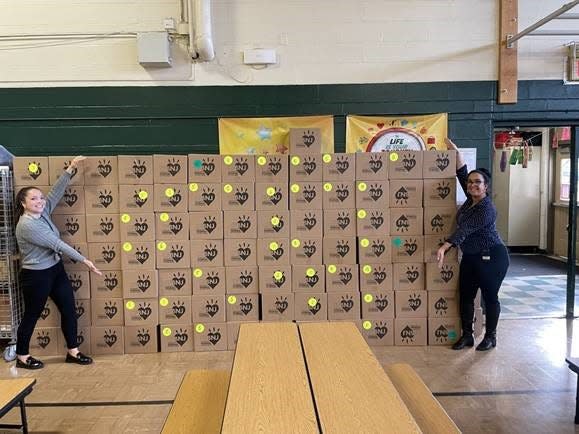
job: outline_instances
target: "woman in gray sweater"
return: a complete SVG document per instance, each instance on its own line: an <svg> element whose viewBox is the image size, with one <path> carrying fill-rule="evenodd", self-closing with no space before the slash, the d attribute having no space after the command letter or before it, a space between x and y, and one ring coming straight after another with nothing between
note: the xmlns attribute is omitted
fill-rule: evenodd
<svg viewBox="0 0 579 434"><path fill-rule="evenodd" d="M65 362L86 365L92 363L92 359L79 351L77 341L77 322L73 290L61 260L61 256L65 255L74 260L83 263L92 271L100 275L101 273L93 263L59 238L59 231L51 220L50 215L60 200L79 162L85 158L80 156L73 159L46 197L35 187L25 187L16 194L17 213L19 217L15 232L21 256L21 266L20 279L25 305L25 311L17 332L16 367L28 369L38 369L43 367L43 363L29 355L29 345L34 329L49 296L56 304L61 314L61 327L67 343L68 351Z"/></svg>

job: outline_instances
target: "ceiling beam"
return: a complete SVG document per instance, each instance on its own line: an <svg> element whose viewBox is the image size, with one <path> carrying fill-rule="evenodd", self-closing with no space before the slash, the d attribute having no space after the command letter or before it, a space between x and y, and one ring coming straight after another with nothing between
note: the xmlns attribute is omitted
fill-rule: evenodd
<svg viewBox="0 0 579 434"><path fill-rule="evenodd" d="M518 0L501 0L500 5L500 29L499 52L499 73L498 96L498 103L503 104L516 103L518 98L517 92L518 90L518 64L517 59L518 53L516 45L511 48L507 48L507 42L508 36L516 35L518 28Z"/></svg>

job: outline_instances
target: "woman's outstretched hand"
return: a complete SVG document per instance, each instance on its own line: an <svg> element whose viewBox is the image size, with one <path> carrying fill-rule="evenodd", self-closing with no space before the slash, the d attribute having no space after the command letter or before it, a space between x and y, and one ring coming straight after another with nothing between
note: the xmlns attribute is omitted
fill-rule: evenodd
<svg viewBox="0 0 579 434"><path fill-rule="evenodd" d="M91 271L99 275L102 275L102 272L97 268L96 267L93 262L85 258L84 263L89 269Z"/></svg>
<svg viewBox="0 0 579 434"><path fill-rule="evenodd" d="M70 164L67 168L66 171L71 174L76 170L79 163L86 159L86 157L84 156L78 156L73 159L72 159Z"/></svg>

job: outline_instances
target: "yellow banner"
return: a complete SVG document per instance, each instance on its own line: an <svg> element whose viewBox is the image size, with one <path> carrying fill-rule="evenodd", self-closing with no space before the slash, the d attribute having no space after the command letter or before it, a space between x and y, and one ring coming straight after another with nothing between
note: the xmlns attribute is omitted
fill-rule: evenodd
<svg viewBox="0 0 579 434"><path fill-rule="evenodd" d="M289 134L290 128L320 128L322 143L322 153L332 153L334 149L333 116L308 116L306 117L245 118L220 118L218 122L219 130L219 145L221 154L270 154L274 153L283 154L289 153Z"/></svg>
<svg viewBox="0 0 579 434"><path fill-rule="evenodd" d="M420 116L398 116L394 117L378 116L347 116L346 132L346 152L350 153L361 152L376 152L392 150L405 150L446 149L444 139L447 135L447 113Z"/></svg>

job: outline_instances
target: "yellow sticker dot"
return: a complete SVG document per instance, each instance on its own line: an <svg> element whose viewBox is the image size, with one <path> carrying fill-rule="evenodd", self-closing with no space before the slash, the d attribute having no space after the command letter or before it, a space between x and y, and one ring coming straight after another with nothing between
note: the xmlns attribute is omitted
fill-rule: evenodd
<svg viewBox="0 0 579 434"><path fill-rule="evenodd" d="M278 249L279 248L279 244L278 243L274 241L273 243L272 241L269 245L270 250L274 251Z"/></svg>
<svg viewBox="0 0 579 434"><path fill-rule="evenodd" d="M130 252L132 249L132 244L129 242L125 242L123 245L123 250L126 252Z"/></svg>
<svg viewBox="0 0 579 434"><path fill-rule="evenodd" d="M368 274L372 272L372 267L369 265L365 265L362 269L362 270L364 274Z"/></svg>
<svg viewBox="0 0 579 434"><path fill-rule="evenodd" d="M294 193L298 193L300 190L300 186L297 184L293 184L290 189Z"/></svg>
<svg viewBox="0 0 579 434"><path fill-rule="evenodd" d="M367 238L363 238L360 242L360 245L365 248L369 246L369 244L370 244L368 239Z"/></svg>
<svg viewBox="0 0 579 434"><path fill-rule="evenodd" d="M225 184L223 188L226 193L231 193L233 189L232 185L230 184Z"/></svg>
<svg viewBox="0 0 579 434"><path fill-rule="evenodd" d="M390 152L390 157L389 157L392 162L396 162L397 161L399 157L397 153L396 152L392 152L391 154Z"/></svg>
<svg viewBox="0 0 579 434"><path fill-rule="evenodd" d="M318 300L315 298L313 297L308 299L308 305L312 307L314 307L318 304Z"/></svg>
<svg viewBox="0 0 579 434"><path fill-rule="evenodd" d="M291 159L291 164L295 166L299 165L301 160L300 159L298 156L293 156Z"/></svg>
<svg viewBox="0 0 579 434"><path fill-rule="evenodd" d="M316 273L314 269L312 268L308 268L306 271L306 276L311 277L313 277L315 274Z"/></svg>
<svg viewBox="0 0 579 434"><path fill-rule="evenodd" d="M121 221L124 223L129 223L131 219L130 215L128 214L123 214L121 217Z"/></svg>
<svg viewBox="0 0 579 434"><path fill-rule="evenodd" d="M332 156L329 154L324 154L323 157L323 162L326 163L330 163L332 160Z"/></svg>
<svg viewBox="0 0 579 434"><path fill-rule="evenodd" d="M169 300L166 298L164 297L159 300L159 304L164 307L165 307L169 304Z"/></svg>
<svg viewBox="0 0 579 434"><path fill-rule="evenodd" d="M203 273L204 272L200 269L198 268L196 269L195 269L193 273L194 277L198 278L202 277Z"/></svg>
<svg viewBox="0 0 579 434"><path fill-rule="evenodd" d="M362 192L366 191L367 189L367 184L364 182L360 182L358 185L358 190Z"/></svg>
<svg viewBox="0 0 579 434"><path fill-rule="evenodd" d="M267 161L266 157L262 156L261 156L259 157L258 157L257 161L258 165L263 166L265 165Z"/></svg>
<svg viewBox="0 0 579 434"><path fill-rule="evenodd" d="M328 265L328 268L327 269L330 274L335 274L337 270L337 267L334 265Z"/></svg>
<svg viewBox="0 0 579 434"><path fill-rule="evenodd" d="M225 156L224 159L224 163L227 165L231 165L233 162L233 158L230 156Z"/></svg>
<svg viewBox="0 0 579 434"><path fill-rule="evenodd" d="M325 183L323 187L326 192L328 192L332 191L333 187L331 183Z"/></svg>
<svg viewBox="0 0 579 434"><path fill-rule="evenodd" d="M279 217L272 217L271 222L272 225L275 226L279 225L280 221Z"/></svg>
<svg viewBox="0 0 579 434"><path fill-rule="evenodd" d="M291 243L294 248L296 248L300 247L301 243L299 239L293 239Z"/></svg>
<svg viewBox="0 0 579 434"><path fill-rule="evenodd" d="M275 271L273 275L273 276L276 281L280 281L283 277L283 273L280 271Z"/></svg>
<svg viewBox="0 0 579 434"><path fill-rule="evenodd" d="M364 210L362 209L357 212L357 215L360 220L361 219L365 219L367 215L367 212Z"/></svg>
<svg viewBox="0 0 579 434"><path fill-rule="evenodd" d="M136 305L135 306L135 302L130 300L126 302L126 307L128 310L132 310L134 309Z"/></svg>
<svg viewBox="0 0 579 434"><path fill-rule="evenodd" d="M189 185L189 189L191 192L195 192L198 191L199 187L197 183L190 183Z"/></svg>
<svg viewBox="0 0 579 434"><path fill-rule="evenodd" d="M159 217L162 222L166 222L169 221L169 214L167 213L161 213Z"/></svg>
<svg viewBox="0 0 579 434"><path fill-rule="evenodd" d="M373 301L373 297L372 294L365 294L364 297L364 301L367 303L371 303Z"/></svg>
<svg viewBox="0 0 579 434"><path fill-rule="evenodd" d="M159 251L165 251L167 248L167 244L165 242L161 241L160 240L157 244L157 247Z"/></svg>
<svg viewBox="0 0 579 434"><path fill-rule="evenodd" d="M163 329L163 335L167 337L171 336L172 330L170 328L166 327L164 328Z"/></svg>
<svg viewBox="0 0 579 434"><path fill-rule="evenodd" d="M175 193L174 189L169 187L170 188L165 189L165 196L171 198L169 197L173 197Z"/></svg>
<svg viewBox="0 0 579 434"><path fill-rule="evenodd" d="M363 328L366 330L370 330L372 327L372 323L369 321L364 321L363 324Z"/></svg>
<svg viewBox="0 0 579 434"><path fill-rule="evenodd" d="M227 300L229 304L235 304L237 300L236 296L234 295L230 295Z"/></svg>
<svg viewBox="0 0 579 434"><path fill-rule="evenodd" d="M203 333L205 329L205 326L202 324L197 324L195 328L196 332L199 333Z"/></svg>
<svg viewBox="0 0 579 434"><path fill-rule="evenodd" d="M38 170L38 165L34 163L30 163L28 166L28 171L31 173L36 173Z"/></svg>
<svg viewBox="0 0 579 434"><path fill-rule="evenodd" d="M273 196L276 192L275 188L271 187L268 187L266 191L266 193L269 197Z"/></svg>
<svg viewBox="0 0 579 434"><path fill-rule="evenodd" d="M146 200L148 197L148 192L146 191L141 191L138 193L138 197L142 200Z"/></svg>

